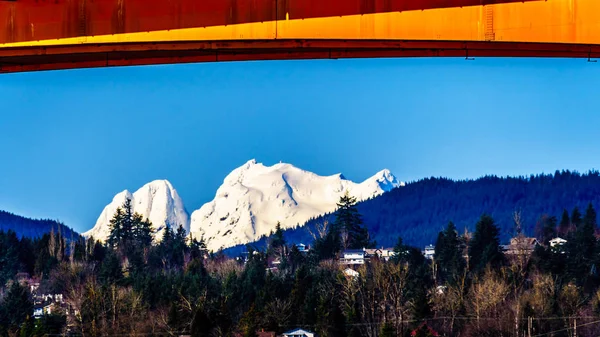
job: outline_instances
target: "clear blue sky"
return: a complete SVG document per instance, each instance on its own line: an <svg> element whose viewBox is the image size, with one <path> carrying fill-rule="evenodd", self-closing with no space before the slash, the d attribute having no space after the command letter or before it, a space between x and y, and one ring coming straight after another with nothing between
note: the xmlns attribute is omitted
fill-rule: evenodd
<svg viewBox="0 0 600 337"><path fill-rule="evenodd" d="M580 60L488 59L469 61L460 59L375 59L367 60L345 60L224 63L79 70L0 75L1 118L0 123L0 208L27 216L59 219L79 231L90 229L104 206L122 189L135 190L153 179L168 179L175 185L190 212L211 199L227 173L252 158L269 165L283 161L323 175L341 172L350 179L363 180L383 168L388 168L402 180L409 181L429 176L475 178L485 174L516 175L571 169L582 171L600 167L600 65Z"/></svg>

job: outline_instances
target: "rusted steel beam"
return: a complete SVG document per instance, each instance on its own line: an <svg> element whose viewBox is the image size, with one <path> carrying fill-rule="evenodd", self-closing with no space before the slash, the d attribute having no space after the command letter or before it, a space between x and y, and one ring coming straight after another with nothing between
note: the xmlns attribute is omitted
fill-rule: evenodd
<svg viewBox="0 0 600 337"><path fill-rule="evenodd" d="M575 44L502 42L468 41L436 41L328 40L261 40L257 41L213 41L149 43L134 43L33 47L0 48L0 73L81 68L180 63L267 60L318 59L410 57L536 57L581 58L600 58L600 45Z"/></svg>

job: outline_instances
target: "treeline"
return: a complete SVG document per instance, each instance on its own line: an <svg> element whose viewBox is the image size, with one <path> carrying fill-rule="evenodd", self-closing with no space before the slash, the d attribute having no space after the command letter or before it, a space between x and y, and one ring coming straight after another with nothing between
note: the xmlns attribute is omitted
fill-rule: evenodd
<svg viewBox="0 0 600 337"><path fill-rule="evenodd" d="M24 217L8 212L0 210L0 231L6 232L10 230L16 233L18 237L26 236L24 237L36 238L40 237L46 233L48 233L53 229L62 233L68 238L78 238L79 234L74 231L60 222L48 219L32 219Z"/></svg>
<svg viewBox="0 0 600 337"><path fill-rule="evenodd" d="M444 228L448 221L452 220L458 229L473 231L479 215L486 213L493 216L499 228L501 241L506 242L514 235L512 215L516 209L522 213L523 231L533 234L540 215L545 214L560 215L564 208L569 209L591 203L596 206L600 205L600 174L596 170L584 174L568 171L557 171L553 174L532 175L528 177L507 177L487 176L473 180L454 180L443 178L428 178L412 182L375 198L359 203L358 208L370 233L380 246L393 247L395 238L401 237L409 244L421 247L434 243L438 233ZM308 221L306 226L286 230L284 234L288 241L308 244L313 240L308 230L325 221L334 221L334 213ZM265 238L253 244L258 247L262 247L267 243ZM237 253L244 247L234 247L230 252Z"/></svg>
<svg viewBox="0 0 600 337"><path fill-rule="evenodd" d="M250 251L244 259L229 259L219 252L208 254L202 240L188 237L182 227L166 229L159 243L155 243L151 224L132 212L129 201L117 211L111 222L111 235L105 244L88 240L69 244L57 234L48 234L46 239L25 244L11 233L2 235L13 237L0 249L0 261L10 254L17 262L14 272L31 271L40 278L44 291L64 294L70 315L47 315L37 321L31 318L31 299L27 287L16 282L14 274L5 284L0 302L0 334L4 336L38 336L57 333L92 336L128 335L256 336L259 330L281 332L298 327L316 332L319 336L344 337L365 336L378 337L401 336L595 336L600 334L600 246L596 237L598 215L590 203L582 213L577 209L555 216L540 216L537 229L541 243L532 253L526 246L511 255L505 255L500 245L500 228L491 214L479 215L472 233L462 231L450 222L437 236L435 257L430 261L417 249L396 238L393 256L387 261L374 257L351 273L338 259L342 250L376 246L352 197L344 196L340 201L333 221L315 227L313 248L305 254L288 243L280 227L270 236L265 251ZM517 242L530 242L522 232L522 216L512 213ZM562 246L550 247L549 241L559 234L568 241ZM28 261L47 260L48 271Z"/></svg>

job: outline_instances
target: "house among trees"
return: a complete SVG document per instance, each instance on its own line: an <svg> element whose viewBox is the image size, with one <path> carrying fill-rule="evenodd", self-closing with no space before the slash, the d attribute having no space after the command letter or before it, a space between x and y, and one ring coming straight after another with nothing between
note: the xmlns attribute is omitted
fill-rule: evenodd
<svg viewBox="0 0 600 337"><path fill-rule="evenodd" d="M350 268L346 268L344 271L344 273L347 277L356 278L360 276L359 272L356 271Z"/></svg>
<svg viewBox="0 0 600 337"><path fill-rule="evenodd" d="M340 259L340 264L351 265L360 265L364 264L367 258L367 254L365 249L349 249L344 251L343 250L342 256Z"/></svg>
<svg viewBox="0 0 600 337"><path fill-rule="evenodd" d="M53 313L54 303L46 303L44 304L38 304L34 305L34 308L33 317L37 319L40 318L45 315L50 315Z"/></svg>
<svg viewBox="0 0 600 337"><path fill-rule="evenodd" d="M559 237L557 237L549 241L550 247L555 248L553 247L561 246L567 243L567 240L563 239Z"/></svg>
<svg viewBox="0 0 600 337"><path fill-rule="evenodd" d="M371 257L375 257L375 256L381 260L388 261L389 261L390 258L394 256L394 253L393 248L386 248L380 247L382 248L372 249L366 249L367 256Z"/></svg>
<svg viewBox="0 0 600 337"><path fill-rule="evenodd" d="M316 337L316 335L312 332L307 331L299 328L292 330L285 333L283 333L283 337Z"/></svg>
<svg viewBox="0 0 600 337"><path fill-rule="evenodd" d="M421 253L426 257L424 258L428 259L432 260L435 254L435 247L431 244L427 246L426 246L423 252Z"/></svg>
<svg viewBox="0 0 600 337"><path fill-rule="evenodd" d="M531 255L535 249L536 246L541 245L536 238L527 237L523 236L519 236L517 237L511 238L509 245L502 246L504 253L509 256L520 255Z"/></svg>
<svg viewBox="0 0 600 337"><path fill-rule="evenodd" d="M309 251L310 247L302 243L297 243L299 244L295 244L295 245L299 252L303 253L307 253Z"/></svg>

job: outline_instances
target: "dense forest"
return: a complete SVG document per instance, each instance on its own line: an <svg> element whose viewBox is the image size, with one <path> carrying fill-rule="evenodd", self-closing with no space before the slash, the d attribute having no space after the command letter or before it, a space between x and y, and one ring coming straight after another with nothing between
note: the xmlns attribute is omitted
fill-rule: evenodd
<svg viewBox="0 0 600 337"><path fill-rule="evenodd" d="M473 230L479 216L484 213L491 214L499 227L501 242L507 242L514 233L512 214L519 210L523 219L523 231L529 235L534 235L541 215L560 216L565 209L572 210L575 206L584 207L590 202L596 207L600 206L600 174L596 171L591 171L585 174L567 171L558 171L553 175L533 175L529 177L504 177L488 176L473 180L454 180L442 178L429 178L410 183L375 198L359 203L358 208L370 233L380 246L392 247L396 237L402 237L406 243L420 247L435 243L439 231L443 229L448 222L452 221L460 231ZM335 216L331 214L311 220L304 226L284 231L284 235L289 242L310 244L315 226L325 221L332 222ZM244 245L227 249L227 254L236 255L245 249ZM266 237L252 244L256 247L265 247Z"/></svg>
<svg viewBox="0 0 600 337"><path fill-rule="evenodd" d="M8 212L0 210L0 230L5 231L13 231L20 237L24 236L31 238L37 238L42 236L43 234L48 233L53 229L64 233L65 237L69 238L73 237L76 238L80 235L70 228L59 222L54 220L44 219L32 219L24 217Z"/></svg>
<svg viewBox="0 0 600 337"><path fill-rule="evenodd" d="M154 244L152 224L133 212L129 201L118 209L110 223L111 233L106 243L89 240L67 241L61 233L53 231L37 239L19 238L12 231L0 232L0 260L3 280L0 295L0 336L40 336L58 334L77 336L142 335L173 336L184 334L195 336L255 336L262 330L279 333L298 327L316 332L320 337L461 336L596 336L600 334L600 245L595 234L598 229L596 212L591 202L563 212L558 217L539 214L537 230L540 245L535 245L522 232L525 217L519 211L511 213L513 225L517 244L510 254L500 245L501 228L491 214L479 214L470 226L474 231L465 233L450 221L436 234L434 258L426 259L419 249L405 243L402 237L396 237L390 260L373 255L364 264L345 265L339 254L346 250L375 246L355 200L347 195L341 198L331 222L315 227L313 244L309 252L300 252L297 246L288 242L279 225L268 239L266 249L257 251L250 250L244 259L230 259L220 252L208 253L202 240L190 239L183 228L165 230L161 242ZM50 313L33 318L34 303L41 293L62 294L65 302ZM559 235L567 240L563 245L551 246L548 242ZM32 294L31 285L37 282L39 286Z"/></svg>

